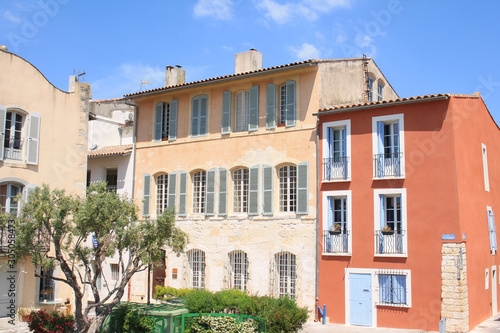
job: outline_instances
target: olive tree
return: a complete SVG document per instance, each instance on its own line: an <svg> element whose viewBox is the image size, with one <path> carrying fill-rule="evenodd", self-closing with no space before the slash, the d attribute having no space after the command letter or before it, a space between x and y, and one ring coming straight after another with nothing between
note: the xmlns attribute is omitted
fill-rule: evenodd
<svg viewBox="0 0 500 333"><path fill-rule="evenodd" d="M126 286L134 274L163 261L163 249L167 246L177 253L182 253L187 242L187 235L175 226L175 213L173 209L167 210L155 220L138 221L138 208L128 199L107 191L105 183L100 182L89 186L86 196L81 198L67 194L61 190L52 190L46 185L34 189L27 198L16 221L16 250L17 259L29 255L33 264L37 269L36 277L48 277L68 285L73 289L75 298L75 318L77 332L95 332L122 297ZM107 290L99 292L97 283L102 271L104 260L114 256L118 258L121 276L114 284L107 280ZM83 298L89 288L95 301L84 308ZM57 266L62 273L57 276L46 276ZM97 310L95 320L90 323L88 316L91 310ZM46 248L50 242L50 251Z"/></svg>

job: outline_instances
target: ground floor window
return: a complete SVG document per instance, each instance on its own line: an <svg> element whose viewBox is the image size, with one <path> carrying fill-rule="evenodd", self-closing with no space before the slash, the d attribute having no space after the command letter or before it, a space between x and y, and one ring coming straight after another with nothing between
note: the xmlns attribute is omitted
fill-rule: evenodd
<svg viewBox="0 0 500 333"><path fill-rule="evenodd" d="M0 184L0 203L1 209L3 213L10 213L15 216L17 216L19 208L19 201L17 195L23 191L23 186L18 184Z"/></svg>
<svg viewBox="0 0 500 333"><path fill-rule="evenodd" d="M48 271L40 270L40 271L39 286L39 300L40 302L49 301L53 301L54 299L54 280L52 279L53 273L53 269L46 270Z"/></svg>
<svg viewBox="0 0 500 333"><path fill-rule="evenodd" d="M379 305L398 306L408 306L408 289L409 285L408 280L408 275L403 272L399 271L394 272L390 271L382 271L378 273L379 291Z"/></svg>
<svg viewBox="0 0 500 333"><path fill-rule="evenodd" d="M283 297L287 295L291 298L296 298L297 268L297 262L296 255L292 253L285 251L281 251L276 253L274 257L274 267L272 267L272 271L274 275L272 279L274 283L273 294L280 297Z"/></svg>
<svg viewBox="0 0 500 333"><path fill-rule="evenodd" d="M205 269L206 265L205 260L205 252L198 249L194 249L187 252L188 261L190 266L191 272L191 287L197 289L203 289L205 286Z"/></svg>
<svg viewBox="0 0 500 333"><path fill-rule="evenodd" d="M248 274L248 257L246 252L240 250L229 252L230 270L230 281L231 283L230 288L245 291L247 290Z"/></svg>

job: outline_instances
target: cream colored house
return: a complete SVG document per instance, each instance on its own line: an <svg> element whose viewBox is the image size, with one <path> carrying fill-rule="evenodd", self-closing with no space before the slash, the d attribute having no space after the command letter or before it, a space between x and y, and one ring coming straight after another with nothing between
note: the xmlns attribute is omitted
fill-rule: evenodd
<svg viewBox="0 0 500 333"><path fill-rule="evenodd" d="M87 167L87 125L91 89L89 84L78 82L74 76L70 77L68 93L59 89L50 83L37 68L21 57L2 49L0 54L0 128L0 203L2 210L16 214L22 204L14 199L17 193L27 194L30 189L47 182L52 188L64 189L69 193L80 195L85 193L85 179ZM34 276L34 268L27 257L13 268L7 267L7 230L3 227L0 248L0 316L10 315L7 305L14 301L15 306L37 308L58 306L70 299L70 304L74 304L72 297L72 291L67 285L46 279L39 279ZM9 293L10 284L6 280L12 276L16 277L10 280L15 286L15 293ZM61 274L57 268L52 274Z"/></svg>
<svg viewBox="0 0 500 333"><path fill-rule="evenodd" d="M135 201L142 209L143 217L154 218L167 207L174 206L177 212L177 225L189 234L190 241L186 253L180 256L166 252L166 269L151 273L150 285L161 284L175 287L206 288L212 290L235 288L248 291L253 294L278 296L289 295L313 311L315 307L317 258L317 173L320 166L316 165L317 144L316 119L313 115L318 109L342 105L397 98L396 93L371 58L328 60L311 60L262 69L262 53L252 50L237 55L234 74L189 83L184 82L185 73L182 69L168 66L166 72L165 87L128 95L138 106L138 127L135 170ZM146 300L147 273L136 275L131 284L131 301Z"/></svg>

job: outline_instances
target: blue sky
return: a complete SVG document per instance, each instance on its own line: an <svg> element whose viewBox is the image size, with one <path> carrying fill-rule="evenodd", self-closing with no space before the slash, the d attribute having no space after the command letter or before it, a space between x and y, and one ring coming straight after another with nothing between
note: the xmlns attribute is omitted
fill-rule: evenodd
<svg viewBox="0 0 500 333"><path fill-rule="evenodd" d="M500 21L498 17L500 1L430 0L229 0L139 1L17 0L0 0L0 43L8 46L9 50L25 58L38 68L57 87L67 91L69 74L85 70L84 80L92 84L94 99L114 98L141 90L141 82L148 81L143 90L163 86L165 65L182 65L186 72L187 82L234 73L234 54L254 48L263 53L264 68L312 58L343 58L360 56L364 53L374 59L400 97L439 93L471 93L479 91L496 121L500 124L500 62L497 58L500 53Z"/></svg>

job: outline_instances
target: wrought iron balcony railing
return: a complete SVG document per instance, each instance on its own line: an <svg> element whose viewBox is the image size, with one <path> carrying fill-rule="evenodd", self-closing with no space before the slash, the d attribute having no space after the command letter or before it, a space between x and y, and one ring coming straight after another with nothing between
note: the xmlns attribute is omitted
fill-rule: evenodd
<svg viewBox="0 0 500 333"><path fill-rule="evenodd" d="M374 164L375 176L376 178L395 177L401 177L402 173L401 166L401 162L403 158L403 152L399 152L397 153L375 154L374 157Z"/></svg>
<svg viewBox="0 0 500 333"><path fill-rule="evenodd" d="M404 254L404 237L406 237L406 230L395 230L389 231L375 230L375 254Z"/></svg>
<svg viewBox="0 0 500 333"><path fill-rule="evenodd" d="M341 231L340 233L335 233L331 234L330 231L325 230L323 233L323 253L349 253L349 235L350 231L348 230Z"/></svg>
<svg viewBox="0 0 500 333"><path fill-rule="evenodd" d="M328 181L342 179L348 179L348 169L349 157L345 157L341 157L325 158L323 160L323 181Z"/></svg>
<svg viewBox="0 0 500 333"><path fill-rule="evenodd" d="M7 147L4 146L4 159L8 160L21 161L23 160L23 147L25 142L25 138L19 138L11 137L6 140L7 142Z"/></svg>

